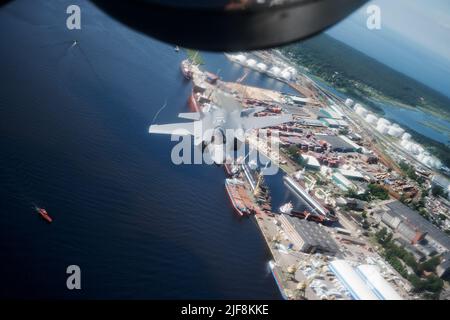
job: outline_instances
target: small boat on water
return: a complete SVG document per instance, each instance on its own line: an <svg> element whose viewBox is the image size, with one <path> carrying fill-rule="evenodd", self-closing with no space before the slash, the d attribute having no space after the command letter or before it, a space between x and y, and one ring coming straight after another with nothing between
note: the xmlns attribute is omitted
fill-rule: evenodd
<svg viewBox="0 0 450 320"><path fill-rule="evenodd" d="M52 219L44 208L42 208L36 207L35 210L39 213L41 217L49 223L51 223L53 220Z"/></svg>
<svg viewBox="0 0 450 320"><path fill-rule="evenodd" d="M179 52L179 47L177 46L175 46L175 50L174 48L175 52Z"/></svg>
<svg viewBox="0 0 450 320"><path fill-rule="evenodd" d="M279 212L283 214L290 214L292 212L293 208L293 206L291 202L287 202L289 203L286 203L279 208Z"/></svg>

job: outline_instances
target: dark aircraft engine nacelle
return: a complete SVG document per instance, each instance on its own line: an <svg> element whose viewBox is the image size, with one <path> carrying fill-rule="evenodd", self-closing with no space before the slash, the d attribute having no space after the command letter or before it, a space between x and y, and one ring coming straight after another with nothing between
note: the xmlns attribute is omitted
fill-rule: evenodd
<svg viewBox="0 0 450 320"><path fill-rule="evenodd" d="M215 163L219 165L224 163L225 159L225 153L226 138L225 133L222 128L215 128L211 137L210 141L204 141L203 146L204 146L203 150L209 153L209 155L213 161Z"/></svg>
<svg viewBox="0 0 450 320"><path fill-rule="evenodd" d="M226 143L226 137L224 132L222 128L215 128L213 134L211 138L211 143L215 145L225 145Z"/></svg>

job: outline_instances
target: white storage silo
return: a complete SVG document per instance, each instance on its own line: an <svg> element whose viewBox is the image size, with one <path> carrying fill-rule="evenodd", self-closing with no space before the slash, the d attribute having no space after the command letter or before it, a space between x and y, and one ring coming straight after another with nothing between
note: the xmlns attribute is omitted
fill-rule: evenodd
<svg viewBox="0 0 450 320"><path fill-rule="evenodd" d="M411 139L411 135L409 133L405 132L402 136L401 139L403 140L407 140Z"/></svg>
<svg viewBox="0 0 450 320"><path fill-rule="evenodd" d="M371 124L376 125L376 124L378 120L378 118L372 114L369 113L365 118L366 122L370 123Z"/></svg>
<svg viewBox="0 0 450 320"><path fill-rule="evenodd" d="M389 120L383 118L379 118L377 122L377 125L382 124L387 125L385 126L390 126L390 124L391 124Z"/></svg>
<svg viewBox="0 0 450 320"><path fill-rule="evenodd" d="M425 158L425 154L423 153L419 153L421 154L418 154L416 158L420 161L423 162L424 158Z"/></svg>
<svg viewBox="0 0 450 320"><path fill-rule="evenodd" d="M241 63L245 63L247 59L245 55L241 54L240 54L235 57L235 58L237 62Z"/></svg>
<svg viewBox="0 0 450 320"><path fill-rule="evenodd" d="M263 72L267 70L267 65L263 63L261 63L261 62L257 64L256 67L260 72Z"/></svg>
<svg viewBox="0 0 450 320"><path fill-rule="evenodd" d="M290 71L289 71L286 69L285 69L281 72L280 76L282 76L280 77L288 81L291 79L291 75Z"/></svg>
<svg viewBox="0 0 450 320"><path fill-rule="evenodd" d="M411 150L413 154L416 154L414 155L421 153L420 145L416 144L418 143L414 143L411 145L412 149L413 150Z"/></svg>
<svg viewBox="0 0 450 320"><path fill-rule="evenodd" d="M355 110L356 114L360 115L359 116L363 117L363 118L367 116L368 112L366 109L359 104L356 104L355 106Z"/></svg>
<svg viewBox="0 0 450 320"><path fill-rule="evenodd" d="M409 140L405 139L402 139L400 143L400 145L406 149L406 146L410 143Z"/></svg>
<svg viewBox="0 0 450 320"><path fill-rule="evenodd" d="M390 127L387 125L383 123L378 123L376 128L378 132L380 132L382 134L387 134L389 130Z"/></svg>
<svg viewBox="0 0 450 320"><path fill-rule="evenodd" d="M274 65L271 69L270 67L269 73L274 76L277 77L280 75L281 69L275 66Z"/></svg>
<svg viewBox="0 0 450 320"><path fill-rule="evenodd" d="M402 136L402 135L405 131L405 130L396 124L393 124L389 129L388 134L390 135L398 138L398 137Z"/></svg>
<svg viewBox="0 0 450 320"><path fill-rule="evenodd" d="M246 63L248 67L252 68L256 66L257 62L256 60L252 59L248 59Z"/></svg>
<svg viewBox="0 0 450 320"><path fill-rule="evenodd" d="M294 67L290 67L289 70L291 74L291 75L295 77L296 76L298 72L297 71Z"/></svg>
<svg viewBox="0 0 450 320"><path fill-rule="evenodd" d="M352 99L348 98L347 98L345 102L345 105L348 107L352 107L354 102ZM356 105L354 106L356 107L358 105L360 105L358 104Z"/></svg>

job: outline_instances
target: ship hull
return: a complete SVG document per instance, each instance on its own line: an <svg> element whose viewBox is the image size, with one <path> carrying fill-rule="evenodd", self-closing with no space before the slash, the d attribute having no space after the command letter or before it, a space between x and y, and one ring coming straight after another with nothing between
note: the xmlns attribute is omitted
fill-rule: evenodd
<svg viewBox="0 0 450 320"><path fill-rule="evenodd" d="M192 78L192 72L189 68L188 62L185 60L181 62L180 67L182 73L186 80L191 80Z"/></svg>
<svg viewBox="0 0 450 320"><path fill-rule="evenodd" d="M225 186L228 197L232 205L235 212L240 216L244 216L248 215L247 212L245 212L244 208L241 208L237 203L234 195L237 193L237 192L234 186L226 180L225 182Z"/></svg>
<svg viewBox="0 0 450 320"><path fill-rule="evenodd" d="M190 96L188 100L188 103L191 111L194 112L200 112L200 110L199 103L196 101L195 96L193 91L192 91Z"/></svg>

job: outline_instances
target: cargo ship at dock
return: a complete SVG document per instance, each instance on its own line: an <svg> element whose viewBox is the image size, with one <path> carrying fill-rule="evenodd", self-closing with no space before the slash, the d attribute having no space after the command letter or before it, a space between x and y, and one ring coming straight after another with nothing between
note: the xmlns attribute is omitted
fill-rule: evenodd
<svg viewBox="0 0 450 320"><path fill-rule="evenodd" d="M193 73L191 69L191 64L188 59L181 61L180 68L182 73L187 80L191 80L193 77Z"/></svg>
<svg viewBox="0 0 450 320"><path fill-rule="evenodd" d="M227 176L228 177L232 177L236 175L239 171L239 167L237 165L230 163L224 163L223 168L224 166L224 170Z"/></svg>
<svg viewBox="0 0 450 320"><path fill-rule="evenodd" d="M318 223L325 224L325 225L331 222L330 220L325 217L321 215L315 214L307 210L301 211L293 209L293 206L291 202L288 202L280 207L279 210L280 213L292 216L297 218L315 222Z"/></svg>
<svg viewBox="0 0 450 320"><path fill-rule="evenodd" d="M311 215L315 215L319 217L314 219L322 223L331 223L335 222L339 219L333 214L324 206L299 183L289 176L284 176L283 178L286 184L303 200L313 209L311 213L307 215L301 212L294 212L300 216L302 215L308 216L309 220L313 220Z"/></svg>
<svg viewBox="0 0 450 320"><path fill-rule="evenodd" d="M234 209L239 216L246 216L255 213L253 205L248 194L243 181L236 178L232 179L225 179L225 187L230 201Z"/></svg>

